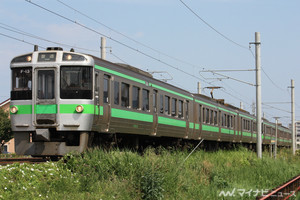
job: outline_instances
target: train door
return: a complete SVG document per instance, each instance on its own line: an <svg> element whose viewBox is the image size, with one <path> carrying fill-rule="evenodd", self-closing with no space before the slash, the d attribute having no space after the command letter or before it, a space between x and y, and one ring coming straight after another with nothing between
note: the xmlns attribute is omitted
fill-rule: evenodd
<svg viewBox="0 0 300 200"><path fill-rule="evenodd" d="M34 88L35 92L34 93L34 102L33 100L34 116L35 124L38 126L55 126L57 123L56 117L57 109L56 98L56 94L59 92L54 88L58 88L56 86L56 69L54 68L49 68L45 69L45 68L41 69L37 68L35 70L35 80L37 80L35 83Z"/></svg>
<svg viewBox="0 0 300 200"><path fill-rule="evenodd" d="M100 112L101 114L100 105L100 99L99 95L100 97L99 90L100 90L99 85L99 74L100 73L96 72L95 71L94 84L95 90L94 88L95 93L94 94L95 98L93 99L95 99L94 106L95 104L94 110L95 108L94 115L94 124L99 124L100 118Z"/></svg>
<svg viewBox="0 0 300 200"><path fill-rule="evenodd" d="M103 112L102 124L104 125L104 131L106 131L106 133L109 129L111 114L111 93L110 95L111 87L111 77L108 75L104 75L103 78L103 84L102 86L103 90L102 94Z"/></svg>
<svg viewBox="0 0 300 200"><path fill-rule="evenodd" d="M186 121L186 131L185 138L187 138L192 135L192 133L194 126L191 125L194 124L189 122L192 122L192 117L188 114L190 114L189 111L189 101L186 101L185 104L185 113L186 119L185 117Z"/></svg>
<svg viewBox="0 0 300 200"><path fill-rule="evenodd" d="M153 130L152 134L155 135L156 135L158 126L158 111L157 109L158 105L157 100L158 96L158 92L157 90L153 90L153 101L152 99L153 103L152 101L153 105L152 103L153 107Z"/></svg>
<svg viewBox="0 0 300 200"><path fill-rule="evenodd" d="M233 120L232 122L233 132L233 139L234 141L238 141L239 137L238 139L238 129L237 116L235 115L232 116Z"/></svg>

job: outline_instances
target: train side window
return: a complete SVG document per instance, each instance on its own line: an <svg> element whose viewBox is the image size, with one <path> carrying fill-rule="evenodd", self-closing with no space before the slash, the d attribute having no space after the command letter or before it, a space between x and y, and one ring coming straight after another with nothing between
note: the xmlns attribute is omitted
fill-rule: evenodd
<svg viewBox="0 0 300 200"><path fill-rule="evenodd" d="M207 123L211 122L208 120L210 120L209 115L209 108L206 108L206 123Z"/></svg>
<svg viewBox="0 0 300 200"><path fill-rule="evenodd" d="M203 123L207 122L206 121L205 115L206 111L206 108L203 107L203 112L202 113L203 115L202 120L203 118Z"/></svg>
<svg viewBox="0 0 300 200"><path fill-rule="evenodd" d="M142 110L147 111L149 110L149 91L145 89L143 89L142 92L142 103L143 105Z"/></svg>
<svg viewBox="0 0 300 200"><path fill-rule="evenodd" d="M218 115L217 117L218 113L217 111L214 111L214 124L217 125L218 123Z"/></svg>
<svg viewBox="0 0 300 200"><path fill-rule="evenodd" d="M210 124L214 124L214 111L212 109L210 112Z"/></svg>
<svg viewBox="0 0 300 200"><path fill-rule="evenodd" d="M154 112L157 112L157 90L153 90L153 106Z"/></svg>
<svg viewBox="0 0 300 200"><path fill-rule="evenodd" d="M102 80L104 80L103 91L103 103L108 103L109 101L109 79L110 77L106 75L104 75L104 79Z"/></svg>
<svg viewBox="0 0 300 200"><path fill-rule="evenodd" d="M253 131L257 132L255 131L257 131L257 127L256 122L253 122Z"/></svg>
<svg viewBox="0 0 300 200"><path fill-rule="evenodd" d="M95 92L98 92L99 90L98 77L99 76L98 73L95 73L95 81L94 79L95 83Z"/></svg>
<svg viewBox="0 0 300 200"><path fill-rule="evenodd" d="M164 113L164 106L163 99L163 95L160 95L160 113Z"/></svg>
<svg viewBox="0 0 300 200"><path fill-rule="evenodd" d="M199 119L199 123L201 123L201 115L202 105L199 105L199 113L198 111Z"/></svg>
<svg viewBox="0 0 300 200"><path fill-rule="evenodd" d="M230 115L227 115L227 127L230 128L231 126Z"/></svg>
<svg viewBox="0 0 300 200"><path fill-rule="evenodd" d="M140 107L139 102L139 98L140 88L135 86L133 86L132 89L132 108L134 109L138 109Z"/></svg>
<svg viewBox="0 0 300 200"><path fill-rule="evenodd" d="M186 101L186 119L189 119L189 101Z"/></svg>
<svg viewBox="0 0 300 200"><path fill-rule="evenodd" d="M225 115L226 114L222 113L221 120L222 120L222 124L221 124L224 128L225 124L225 120L224 119Z"/></svg>
<svg viewBox="0 0 300 200"><path fill-rule="evenodd" d="M122 82L121 89L121 106L125 107L129 107L129 84L123 83Z"/></svg>
<svg viewBox="0 0 300 200"><path fill-rule="evenodd" d="M170 97L169 96L165 96L165 114L170 115Z"/></svg>
<svg viewBox="0 0 300 200"><path fill-rule="evenodd" d="M119 82L114 82L114 103L115 105L119 105L119 98L120 94L119 87Z"/></svg>
<svg viewBox="0 0 300 200"><path fill-rule="evenodd" d="M183 102L184 101L180 100L177 102L179 103L178 108L178 116L179 118L183 118Z"/></svg>
<svg viewBox="0 0 300 200"><path fill-rule="evenodd" d="M177 99L173 98L172 99L172 110L171 114L173 117L177 115L176 114L177 110L176 109Z"/></svg>

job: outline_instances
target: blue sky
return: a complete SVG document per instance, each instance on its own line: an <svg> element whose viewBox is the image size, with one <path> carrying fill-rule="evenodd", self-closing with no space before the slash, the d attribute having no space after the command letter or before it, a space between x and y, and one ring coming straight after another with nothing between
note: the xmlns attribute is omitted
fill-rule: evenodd
<svg viewBox="0 0 300 200"><path fill-rule="evenodd" d="M249 42L254 42L254 32L261 32L261 60L263 69L262 76L262 93L263 111L269 121L274 121L273 116L282 117L279 121L285 124L290 122L290 90L291 78L295 81L296 117L300 121L300 106L297 102L300 97L300 79L299 75L300 55L300 2L296 0L283 1L275 0L182 0L204 20L221 33L245 48L239 46L225 39L201 21L193 14L178 0L87 0L83 1L75 0L59 0L67 5L87 15L89 19L56 0L35 0L31 1L94 30L93 32L35 6L24 0L0 0L0 56L2 63L0 78L0 102L10 97L10 60L15 56L29 52L33 50L33 46L15 39L18 39L45 47L58 45L7 30L8 26L59 43L67 44L74 47L77 52L83 52L95 55L100 55L99 49L101 33L113 39L107 39L107 60L118 63L123 62L150 72L157 71L167 71L173 78L169 83L194 93L197 91L197 82L201 81L204 94L209 95L210 91L204 87L219 86L223 88L214 91L214 97L239 107L241 100L246 110L252 112L251 104L255 101L255 87L231 80L223 79L210 73L199 73L202 69L209 70L238 69L255 69L255 60L249 48ZM255 84L255 72L225 72L224 75L243 80ZM169 78L167 74L153 74L158 79ZM183 73L182 71L200 78L198 79ZM142 55L139 51L156 59ZM252 53L256 49L252 44ZM271 102L283 102L278 105ZM71 47L62 46L66 50ZM125 44L131 48L126 47L120 43Z"/></svg>

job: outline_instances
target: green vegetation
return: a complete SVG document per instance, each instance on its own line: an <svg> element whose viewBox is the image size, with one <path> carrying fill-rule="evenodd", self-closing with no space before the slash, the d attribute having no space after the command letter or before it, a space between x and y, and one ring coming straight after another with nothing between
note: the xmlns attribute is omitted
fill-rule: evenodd
<svg viewBox="0 0 300 200"><path fill-rule="evenodd" d="M100 149L93 149L81 154L74 153L66 156L64 160L54 163L50 162L41 164L16 164L5 166L0 166L0 199L100 199L145 199L149 200L164 199L254 199L265 191L273 188L292 178L300 173L300 156L291 156L290 150L284 149L280 151L276 160L271 159L266 152L261 160L257 159L256 154L246 149L242 148L238 150L228 151L206 152L200 150L195 152L186 160L189 152L158 149L147 149L143 155L130 151L122 150L105 151Z"/></svg>
<svg viewBox="0 0 300 200"><path fill-rule="evenodd" d="M10 119L8 118L9 114L10 113L6 112L2 109L0 109L0 154L5 143L9 141L9 140L13 138L13 133L12 135L11 128Z"/></svg>

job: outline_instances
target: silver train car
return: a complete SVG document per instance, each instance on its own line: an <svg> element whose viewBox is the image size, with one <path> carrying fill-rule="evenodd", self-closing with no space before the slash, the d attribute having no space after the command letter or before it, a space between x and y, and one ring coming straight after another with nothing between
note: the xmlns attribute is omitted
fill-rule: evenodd
<svg viewBox="0 0 300 200"><path fill-rule="evenodd" d="M254 116L245 111L211 98L202 95L192 94L184 90L155 79L148 73L128 65L112 63L93 56L72 51L63 51L60 47L49 48L45 51L36 51L13 58L11 62L11 104L10 108L11 124L15 139L15 149L17 154L37 156L60 156L72 151L84 152L93 142L101 146L102 136L129 136L130 140L137 138L141 140L147 140L153 138L171 138L191 140L199 140L203 138L207 141L252 144L256 144L256 121ZM275 124L264 119L262 128L264 145L271 145L275 138ZM278 132L278 145L289 147L291 143L291 130L279 125Z"/></svg>

